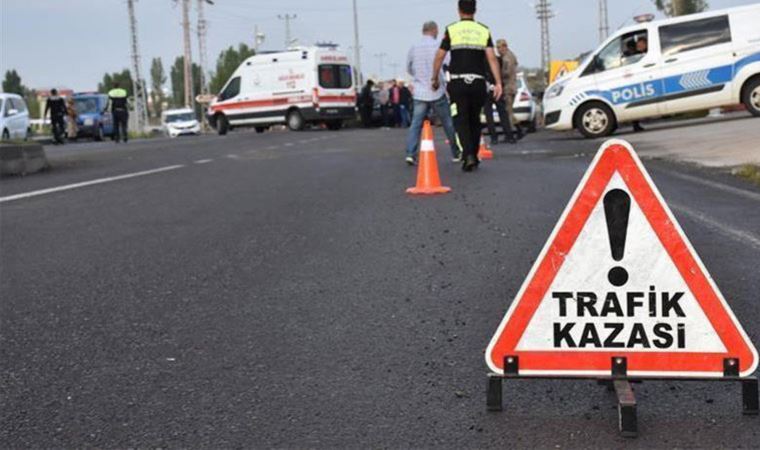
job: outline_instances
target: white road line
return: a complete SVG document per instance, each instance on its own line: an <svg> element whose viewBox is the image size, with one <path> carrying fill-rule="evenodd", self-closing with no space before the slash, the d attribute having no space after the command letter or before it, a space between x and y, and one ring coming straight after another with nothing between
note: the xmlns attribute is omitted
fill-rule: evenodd
<svg viewBox="0 0 760 450"><path fill-rule="evenodd" d="M194 160L194 164L205 164L213 162L213 159L203 159L195 161Z"/></svg>
<svg viewBox="0 0 760 450"><path fill-rule="evenodd" d="M158 173L170 171L185 167L184 165L174 165L155 169L122 175L66 185L40 190L3 197L0 197L0 203L8 202L38 196L86 187L94 185L112 182L149 175Z"/></svg>
<svg viewBox="0 0 760 450"><path fill-rule="evenodd" d="M667 174L686 181L689 181L707 186L727 192L742 196L751 200L760 201L760 193L755 192L735 187L721 183L676 172L668 171L661 171Z"/></svg>
<svg viewBox="0 0 760 450"><path fill-rule="evenodd" d="M275 145L273 145L268 147L267 146L266 150L274 150L279 148L279 146Z"/></svg>
<svg viewBox="0 0 760 450"><path fill-rule="evenodd" d="M739 242L750 245L760 251L760 237L746 231L734 228L716 220L700 212L681 205L670 203L671 208L682 213L690 218L699 222L711 229L720 233Z"/></svg>
<svg viewBox="0 0 760 450"><path fill-rule="evenodd" d="M290 147L294 145L293 143L286 143L284 144L286 147Z"/></svg>
<svg viewBox="0 0 760 450"><path fill-rule="evenodd" d="M235 154L229 154L225 156L229 159L239 159L239 156Z"/></svg>

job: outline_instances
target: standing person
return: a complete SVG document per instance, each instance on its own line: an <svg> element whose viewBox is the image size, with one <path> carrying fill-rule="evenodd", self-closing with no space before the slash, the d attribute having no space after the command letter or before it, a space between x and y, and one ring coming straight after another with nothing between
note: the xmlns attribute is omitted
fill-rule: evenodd
<svg viewBox="0 0 760 450"><path fill-rule="evenodd" d="M373 93L374 81L370 79L366 83L359 96L359 108L362 124L366 128L371 127L372 121L372 114L374 106L374 100Z"/></svg>
<svg viewBox="0 0 760 450"><path fill-rule="evenodd" d="M449 68L451 82L447 85L452 102L452 114L459 142L463 152L463 170L469 172L477 168L479 161L477 156L481 134L480 115L488 95L485 77L486 71L490 69L494 79L493 97L497 99L501 97L503 92L499 66L494 50L490 31L486 26L474 21L476 10L476 0L458 0L458 7L460 21L448 26L435 59L433 70L432 87L437 88L441 85L439 77L447 53L451 51L451 61Z"/></svg>
<svg viewBox="0 0 760 450"><path fill-rule="evenodd" d="M76 139L78 135L77 118L77 113L75 105L73 98L69 97L66 102L67 106L67 117L68 115L67 131L68 139L72 140Z"/></svg>
<svg viewBox="0 0 760 450"><path fill-rule="evenodd" d="M389 111L390 103L390 95L389 90L385 82L379 84L378 102L380 106L380 110L382 119L382 127L390 127L390 115Z"/></svg>
<svg viewBox="0 0 760 450"><path fill-rule="evenodd" d="M513 144L516 143L513 134L511 124L511 120L507 112L505 97L503 94L499 99L495 99L491 96L488 96L484 108L484 112L491 140L492 145L498 144L498 134L494 119L494 107L499 115L500 124L505 136L506 142ZM492 93L494 86L494 81L490 73L487 73L488 90ZM501 58L496 60L500 62Z"/></svg>
<svg viewBox="0 0 760 450"><path fill-rule="evenodd" d="M46 103L45 110L42 118L45 119L50 111L51 125L55 144L64 144L65 126L65 117L67 114L66 104L64 98L58 95L58 91L54 87L51 91Z"/></svg>
<svg viewBox="0 0 760 450"><path fill-rule="evenodd" d="M401 89L396 79L391 81L391 87L389 92L390 96L390 102L392 110L392 126L395 127L401 126L402 118L402 113L401 109L402 105L401 100Z"/></svg>
<svg viewBox="0 0 760 450"><path fill-rule="evenodd" d="M412 96L411 92L405 85L404 81L399 81L400 92L401 114L401 126L405 128L409 128L411 121L411 112L413 108L412 101Z"/></svg>
<svg viewBox="0 0 760 450"><path fill-rule="evenodd" d="M439 44L437 40L439 31L436 22L428 21L422 27L423 38L410 48L407 59L407 71L413 78L413 85L414 89L413 98L414 105L412 109L413 113L406 146L406 162L411 165L415 165L419 148L422 126L431 111L435 111L441 122L450 144L452 157L455 162L461 162L461 150L457 144L457 139L452 120L450 105L443 86L432 87L432 80L435 78L432 71ZM438 78L443 74L439 69Z"/></svg>
<svg viewBox="0 0 760 450"><path fill-rule="evenodd" d="M508 115L511 123L514 127L517 135L517 139L521 139L523 136L522 130L515 118L513 108L514 103L517 92L517 83L518 61L513 52L509 49L508 42L504 39L497 40L497 49L499 53L499 58L501 62L501 71L505 94L504 99Z"/></svg>
<svg viewBox="0 0 760 450"><path fill-rule="evenodd" d="M127 144L128 138L128 130L127 126L129 116L127 100L128 93L125 89L121 88L119 82L115 82L113 87L108 93L113 120L113 141L118 144L120 136L123 136L123 142Z"/></svg>

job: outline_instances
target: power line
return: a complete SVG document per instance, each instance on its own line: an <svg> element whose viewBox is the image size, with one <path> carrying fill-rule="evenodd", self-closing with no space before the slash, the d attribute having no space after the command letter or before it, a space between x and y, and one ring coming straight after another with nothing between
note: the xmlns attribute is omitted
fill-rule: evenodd
<svg viewBox="0 0 760 450"><path fill-rule="evenodd" d="M134 103L136 118L136 128L142 132L145 128L147 121L146 94L140 68L141 64L138 41L137 30L137 22L134 9L134 0L127 0L130 29L131 43L132 76L134 99Z"/></svg>

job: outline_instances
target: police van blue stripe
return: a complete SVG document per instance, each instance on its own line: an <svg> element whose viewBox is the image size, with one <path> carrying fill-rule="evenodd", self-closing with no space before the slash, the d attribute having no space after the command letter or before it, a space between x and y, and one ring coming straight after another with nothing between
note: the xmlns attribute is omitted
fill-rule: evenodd
<svg viewBox="0 0 760 450"><path fill-rule="evenodd" d="M627 107L632 107L664 101L671 97L682 97L691 93L698 95L705 93L714 92L733 79L738 72L746 65L760 61L760 51L742 59L733 64L671 76L647 82L628 85L607 90L594 90L586 91L583 95L602 97L614 105L627 104Z"/></svg>

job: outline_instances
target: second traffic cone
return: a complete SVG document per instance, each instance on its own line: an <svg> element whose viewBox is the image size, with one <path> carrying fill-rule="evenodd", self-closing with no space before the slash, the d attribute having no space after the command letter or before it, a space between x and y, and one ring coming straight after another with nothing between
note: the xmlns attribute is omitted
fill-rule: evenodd
<svg viewBox="0 0 760 450"><path fill-rule="evenodd" d="M416 187L408 188L406 192L413 195L432 195L449 193L452 189L441 185L433 137L432 129L429 121L425 121L420 145L418 173Z"/></svg>
<svg viewBox="0 0 760 450"><path fill-rule="evenodd" d="M484 137L481 134L480 142L480 146L478 154L478 159L483 160L490 160L494 158L494 155L492 151L486 145Z"/></svg>

